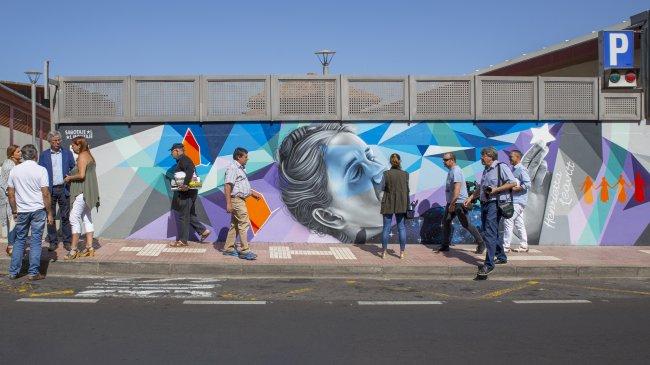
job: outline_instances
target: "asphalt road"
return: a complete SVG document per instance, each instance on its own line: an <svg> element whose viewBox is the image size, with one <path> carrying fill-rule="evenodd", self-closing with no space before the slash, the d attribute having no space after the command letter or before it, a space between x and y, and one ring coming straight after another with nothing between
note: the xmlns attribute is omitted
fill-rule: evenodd
<svg viewBox="0 0 650 365"><path fill-rule="evenodd" d="M536 281L440 282L377 280L262 280L49 278L38 283L0 279L0 357L3 363L53 364L176 363L259 363L272 364L303 363L316 364L347 363L487 363L646 363L650 355L650 280ZM91 302L32 302L35 300L83 300ZM226 301L260 304L222 304ZM571 301L564 304L549 301ZM195 305L186 303L217 303Z"/></svg>

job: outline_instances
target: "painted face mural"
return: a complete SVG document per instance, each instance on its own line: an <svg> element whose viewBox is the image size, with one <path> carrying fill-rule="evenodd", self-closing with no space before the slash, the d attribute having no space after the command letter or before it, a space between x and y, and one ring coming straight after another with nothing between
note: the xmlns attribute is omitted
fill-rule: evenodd
<svg viewBox="0 0 650 365"><path fill-rule="evenodd" d="M299 128L286 137L281 146L279 155L280 175L280 188L282 192L282 199L297 221L314 231L331 235L344 242L366 242L368 238L380 233L382 225L381 215L379 215L381 182L383 172L387 169L385 163L381 162L369 146L348 128L334 124L323 124Z"/></svg>
<svg viewBox="0 0 650 365"><path fill-rule="evenodd" d="M403 169L410 174L411 200L420 200L416 210L418 218L407 222L407 243L439 243L442 237L441 220L445 202L445 180L448 171L442 159L445 152L454 152L467 181L479 181L484 168L480 161L480 150L487 146L496 147L500 162L508 162L508 152L514 149L524 152L520 163L528 169L532 183L525 212L529 244L622 245L646 244L650 242L650 143L650 129L646 124L629 123L557 122L552 123L487 121L406 123L387 121L383 122L327 123L306 123L288 122L115 124L95 125L66 125L60 129L64 137L63 148L68 148L71 137L82 134L87 138L97 161L97 172L103 199L101 212L95 218L96 234L108 238L173 239L176 234L176 217L170 211L172 193L167 175L176 162L169 153L169 145L182 142L197 167L197 172L203 183L197 203L197 216L214 232L209 240L223 242L230 221L223 193L224 172L236 147L241 146L250 151L246 169L252 188L264 195L263 200L249 207L253 229L248 235L252 242L378 242L382 223L378 195L380 179L391 153L400 153ZM454 222L453 243L472 243L471 235ZM478 206L468 214L474 224L480 225Z"/></svg>

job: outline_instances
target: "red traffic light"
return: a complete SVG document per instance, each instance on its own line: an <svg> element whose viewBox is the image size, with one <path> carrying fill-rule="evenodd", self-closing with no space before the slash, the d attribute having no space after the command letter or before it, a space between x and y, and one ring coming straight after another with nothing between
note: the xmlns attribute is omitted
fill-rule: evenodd
<svg viewBox="0 0 650 365"><path fill-rule="evenodd" d="M627 72L625 76L625 81L629 83L633 83L636 79L636 74L633 72Z"/></svg>

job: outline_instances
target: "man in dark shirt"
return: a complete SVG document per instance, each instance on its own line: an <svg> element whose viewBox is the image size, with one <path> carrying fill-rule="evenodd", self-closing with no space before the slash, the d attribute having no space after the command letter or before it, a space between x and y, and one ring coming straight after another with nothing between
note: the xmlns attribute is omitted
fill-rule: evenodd
<svg viewBox="0 0 650 365"><path fill-rule="evenodd" d="M189 185L195 173L195 166L191 159L184 154L184 147L182 143L176 143L170 149L172 157L177 160L176 173L183 172L185 175L183 182L178 184L178 191L174 193L173 204L173 209L177 211L179 222L177 241L169 245L175 247L188 246L189 232L190 225L200 236L201 243L209 236L210 232L197 218L195 209L195 205L198 194L197 189L190 189Z"/></svg>

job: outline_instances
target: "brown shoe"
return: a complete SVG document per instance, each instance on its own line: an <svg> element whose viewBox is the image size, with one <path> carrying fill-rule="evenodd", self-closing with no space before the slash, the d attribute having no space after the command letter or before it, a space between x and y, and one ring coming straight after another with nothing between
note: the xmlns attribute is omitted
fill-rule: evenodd
<svg viewBox="0 0 650 365"><path fill-rule="evenodd" d="M45 276L39 273L40 274L34 275L28 275L27 280L32 281L42 280L46 278Z"/></svg>

